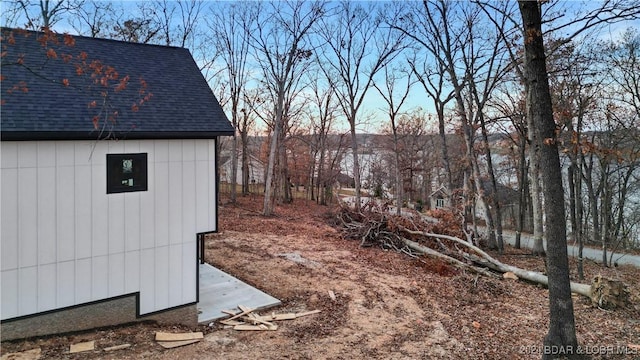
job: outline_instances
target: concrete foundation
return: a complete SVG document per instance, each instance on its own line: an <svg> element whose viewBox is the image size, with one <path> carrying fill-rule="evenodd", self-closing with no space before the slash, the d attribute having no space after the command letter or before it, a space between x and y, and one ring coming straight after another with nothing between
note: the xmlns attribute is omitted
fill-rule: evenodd
<svg viewBox="0 0 640 360"><path fill-rule="evenodd" d="M147 321L154 321L161 324L177 324L196 328L198 321L198 312L196 304L182 306L146 316L137 317L137 294L133 294L108 300L73 307L12 320L0 322L0 337L2 341L19 339L65 333L136 322Z"/></svg>

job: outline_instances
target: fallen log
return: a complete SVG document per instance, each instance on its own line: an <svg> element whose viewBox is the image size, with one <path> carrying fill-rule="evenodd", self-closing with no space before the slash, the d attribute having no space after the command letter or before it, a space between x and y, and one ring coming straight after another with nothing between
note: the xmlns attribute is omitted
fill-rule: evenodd
<svg viewBox="0 0 640 360"><path fill-rule="evenodd" d="M604 278L596 275L591 284L586 284L570 282L571 292L587 297L591 300L593 304L599 307L609 309L626 306L629 302L629 292L626 286L620 281ZM470 260L502 273L513 273L519 278L546 286L548 286L548 277L541 273L523 269L510 265L501 262L474 245L461 239L444 235L412 230L401 227L401 231L414 235L419 235L450 240L471 250L479 255L466 254L466 258ZM402 239L412 250L426 254L433 255L436 251L405 238Z"/></svg>
<svg viewBox="0 0 640 360"><path fill-rule="evenodd" d="M515 277L548 287L548 277L540 272L532 271L505 264L496 259L472 243L455 236L440 234L433 232L434 226L433 222L426 222L420 217L414 217L410 218L371 211L362 211L356 212L344 207L337 217L342 226L343 238L359 240L361 246L380 246L386 249L391 249L408 254L415 257L415 254L426 255L443 261L460 269L469 270L478 274L494 277L499 277L497 273L505 274L509 277ZM629 303L629 291L622 282L614 280L596 277L591 284L586 284L571 282L571 292L590 298L594 305L603 308L612 308L624 306ZM422 238L435 239L435 249L414 241ZM450 228L439 226L445 230Z"/></svg>

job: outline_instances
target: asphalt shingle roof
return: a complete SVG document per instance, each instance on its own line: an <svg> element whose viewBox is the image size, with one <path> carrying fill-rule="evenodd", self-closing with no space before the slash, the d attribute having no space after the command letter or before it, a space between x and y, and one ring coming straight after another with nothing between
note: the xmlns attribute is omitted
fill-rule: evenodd
<svg viewBox="0 0 640 360"><path fill-rule="evenodd" d="M2 140L43 140L64 139L73 140L105 138L109 136L121 139L174 138L210 138L221 135L233 135L233 129L225 114L188 50L183 48L140 44L111 40L74 36L74 45L65 44L63 35L58 35L58 45L49 41L45 47L39 40L44 34L2 28L2 51L7 53L2 57L1 105L0 126ZM107 89L100 82L108 65L118 72L118 80L111 79ZM119 80L129 75L129 81L124 90L116 91ZM96 60L104 66L99 76L89 65ZM133 104L150 93L151 97L135 110ZM93 118L100 116L99 129L94 128ZM105 120L117 111L115 121ZM11 41L8 32L14 32ZM141 85L141 78L147 85ZM106 98L102 93L106 90Z"/></svg>

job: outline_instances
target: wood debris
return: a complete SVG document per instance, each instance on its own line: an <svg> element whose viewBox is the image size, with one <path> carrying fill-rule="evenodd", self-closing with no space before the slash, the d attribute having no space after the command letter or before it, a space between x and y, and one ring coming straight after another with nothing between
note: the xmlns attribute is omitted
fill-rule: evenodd
<svg viewBox="0 0 640 360"><path fill-rule="evenodd" d="M3 354L0 358L2 360L35 360L40 359L41 355L41 348L35 348L26 351L11 353Z"/></svg>
<svg viewBox="0 0 640 360"><path fill-rule="evenodd" d="M278 329L278 326L271 321L292 320L301 317L319 313L321 310L316 310L297 313L288 313L278 314L272 313L268 315L259 315L254 312L255 310L242 305L238 305L239 313L229 310L223 310L222 312L231 316L230 318L221 320L219 322L224 325L231 327L235 330L246 331L274 331Z"/></svg>
<svg viewBox="0 0 640 360"><path fill-rule="evenodd" d="M84 342L70 345L70 353L77 353L86 351L90 351L95 349L95 341L87 341L89 342Z"/></svg>
<svg viewBox="0 0 640 360"><path fill-rule="evenodd" d="M174 333L156 332L156 336L155 340L163 347L168 349L187 345L195 343L201 341L204 337L202 332L178 333Z"/></svg>
<svg viewBox="0 0 640 360"><path fill-rule="evenodd" d="M105 348L103 350L107 352L119 350L125 349L131 347L131 344L126 343L126 344L117 345Z"/></svg>

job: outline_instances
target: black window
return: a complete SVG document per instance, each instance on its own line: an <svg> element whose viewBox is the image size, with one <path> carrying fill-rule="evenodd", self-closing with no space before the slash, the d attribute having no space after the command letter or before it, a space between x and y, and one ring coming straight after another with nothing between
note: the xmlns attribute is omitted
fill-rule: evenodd
<svg viewBox="0 0 640 360"><path fill-rule="evenodd" d="M107 154L107 193L135 192L136 191L147 191L147 153L137 153L135 154Z"/></svg>

